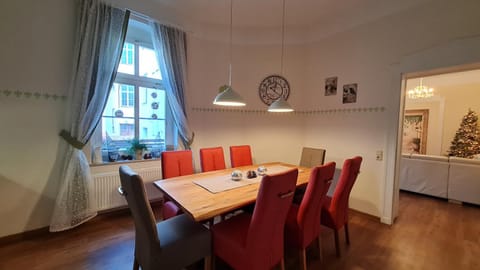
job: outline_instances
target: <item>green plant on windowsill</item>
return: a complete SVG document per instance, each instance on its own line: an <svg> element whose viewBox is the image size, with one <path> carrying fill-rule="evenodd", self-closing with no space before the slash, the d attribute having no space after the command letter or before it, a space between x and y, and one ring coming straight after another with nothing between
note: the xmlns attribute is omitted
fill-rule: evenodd
<svg viewBox="0 0 480 270"><path fill-rule="evenodd" d="M135 154L136 160L141 160L143 155L143 151L147 150L148 149L146 145L146 144L141 143L138 139L134 139L130 141L131 146L129 150L131 153Z"/></svg>

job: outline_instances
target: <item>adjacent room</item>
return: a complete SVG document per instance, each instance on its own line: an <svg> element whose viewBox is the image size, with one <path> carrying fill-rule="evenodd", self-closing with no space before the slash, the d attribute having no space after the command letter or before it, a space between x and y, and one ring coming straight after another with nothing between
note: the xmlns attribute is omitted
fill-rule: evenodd
<svg viewBox="0 0 480 270"><path fill-rule="evenodd" d="M480 173L480 157L478 153L479 145L478 119L480 87L480 74L478 69L453 72L406 80L406 93L402 139L402 156L400 166L400 189L417 193L450 200L451 202L480 204L480 188L478 180Z"/></svg>
<svg viewBox="0 0 480 270"><path fill-rule="evenodd" d="M480 2L476 0L348 0L344 1L240 0L47 0L4 0L0 2L0 112L2 152L0 159L0 269L195 269L480 269L480 140L478 118L480 111Z"/></svg>

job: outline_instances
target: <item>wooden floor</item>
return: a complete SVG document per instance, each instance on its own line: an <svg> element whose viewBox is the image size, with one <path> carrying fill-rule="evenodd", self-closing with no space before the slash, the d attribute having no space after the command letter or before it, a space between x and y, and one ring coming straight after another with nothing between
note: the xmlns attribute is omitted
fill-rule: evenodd
<svg viewBox="0 0 480 270"><path fill-rule="evenodd" d="M341 232L342 258L336 258L332 233L326 228L322 231L324 262L320 263L317 257L317 249L313 246L307 253L308 269L366 269L370 270L381 269L436 269L480 269L480 207L474 206L452 204L442 200L402 192L400 198L400 214L394 226L381 225L376 219L354 212L350 216L350 232L351 244L348 248L345 244L343 231ZM70 231L52 234L1 246L0 251L0 269L72 269L115 270L131 269L134 243L133 223L128 213L100 216L84 225ZM286 269L297 269L296 250L287 250ZM216 269L229 269L225 265L219 262ZM200 265L190 267L191 269L201 269Z"/></svg>

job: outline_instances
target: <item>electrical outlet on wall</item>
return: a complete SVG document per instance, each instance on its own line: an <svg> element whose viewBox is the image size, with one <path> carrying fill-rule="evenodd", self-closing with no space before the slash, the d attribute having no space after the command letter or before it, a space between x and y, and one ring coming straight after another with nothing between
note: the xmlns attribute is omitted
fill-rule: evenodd
<svg viewBox="0 0 480 270"><path fill-rule="evenodd" d="M381 150L377 150L376 153L376 160L378 161L382 161L383 159L383 151Z"/></svg>

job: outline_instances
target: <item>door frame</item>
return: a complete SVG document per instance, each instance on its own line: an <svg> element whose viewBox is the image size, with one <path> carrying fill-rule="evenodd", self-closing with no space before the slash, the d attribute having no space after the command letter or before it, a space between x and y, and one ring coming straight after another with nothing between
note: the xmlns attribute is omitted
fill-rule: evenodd
<svg viewBox="0 0 480 270"><path fill-rule="evenodd" d="M475 69L480 69L480 36L468 38L460 38L401 57L400 61L391 65L390 68L392 79L392 97L388 119L389 119L387 135L386 156L386 165L383 205L381 220L382 223L393 224L399 213L399 180L401 149L403 121L404 114L406 81L407 79Z"/></svg>

